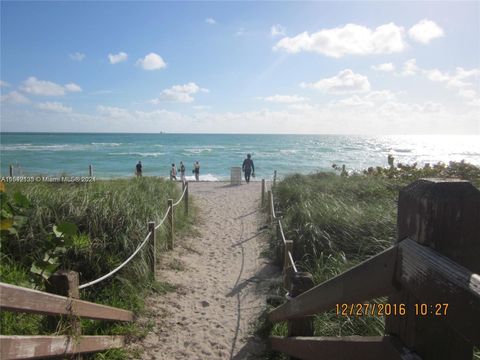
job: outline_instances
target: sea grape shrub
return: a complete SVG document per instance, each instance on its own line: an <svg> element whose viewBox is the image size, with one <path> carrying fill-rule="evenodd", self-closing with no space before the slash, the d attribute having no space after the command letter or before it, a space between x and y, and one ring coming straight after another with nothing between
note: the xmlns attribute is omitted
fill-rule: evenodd
<svg viewBox="0 0 480 360"><path fill-rule="evenodd" d="M427 163L422 167L418 167L416 162L411 165L398 163L394 167L393 165L388 168L380 167L375 168L371 167L363 171L363 175L381 177L413 181L422 178L434 177L445 178L458 178L471 181L476 187L480 186L480 168L472 164L467 163L463 160L459 162L450 161L448 165L444 163L440 162L432 165Z"/></svg>

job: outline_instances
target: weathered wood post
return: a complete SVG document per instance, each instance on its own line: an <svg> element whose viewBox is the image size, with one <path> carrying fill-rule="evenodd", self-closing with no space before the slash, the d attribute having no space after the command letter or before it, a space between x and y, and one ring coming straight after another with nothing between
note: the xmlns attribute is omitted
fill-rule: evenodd
<svg viewBox="0 0 480 360"><path fill-rule="evenodd" d="M13 166L11 163L9 166L9 176L12 177L13 177Z"/></svg>
<svg viewBox="0 0 480 360"><path fill-rule="evenodd" d="M277 175L277 170L274 170L273 187L274 186L275 188Z"/></svg>
<svg viewBox="0 0 480 360"><path fill-rule="evenodd" d="M408 238L449 258L473 273L480 273L480 263L479 259L480 249L480 191L468 182L456 180L422 179L411 184L400 191L398 206L397 230L398 235L397 244ZM389 298L391 303L405 303L408 316L396 316L386 317L386 332L397 336L405 346L416 352L423 359L448 360L446 359L471 360L473 355L473 347L448 325L448 318L436 316L415 316L415 304L423 304L429 296L427 290L422 293L418 291L422 284L428 289L428 284L438 282L437 286L442 287L441 279L432 278L427 271L422 273L411 271L410 276L404 274L411 269L397 268L396 280L401 276L402 284L395 284L399 290ZM449 304L450 316L455 316L455 311L461 311L453 304ZM399 251L397 263L401 264L403 253ZM435 298L434 303L446 303L440 298ZM414 293L408 289L412 286L417 286L417 291ZM429 314L435 305L428 303ZM445 286L443 290L447 293L452 290ZM472 328L479 325L472 319Z"/></svg>
<svg viewBox="0 0 480 360"><path fill-rule="evenodd" d="M148 250L149 248L149 254L151 261L151 271L153 275L154 280L156 276L156 239L155 222L148 222L148 232L150 232L149 243Z"/></svg>
<svg viewBox="0 0 480 360"><path fill-rule="evenodd" d="M291 268L290 263L288 252L291 252L293 256L293 241L291 240L287 240L286 239L284 248L283 271L284 288L289 291L291 287L291 274L289 270Z"/></svg>
<svg viewBox="0 0 480 360"><path fill-rule="evenodd" d="M313 316L307 316L293 320L289 320L287 324L288 328L287 336L314 336ZM307 291L313 287L314 285L313 279L311 274L307 272L294 272L291 285L291 289L289 293L290 298L294 298ZM291 357L289 359L295 359L297 358Z"/></svg>
<svg viewBox="0 0 480 360"><path fill-rule="evenodd" d="M169 226L168 243L168 247L170 250L173 249L174 245L174 214L173 199L168 199L167 205L169 209L169 212L167 217L168 219Z"/></svg>
<svg viewBox="0 0 480 360"><path fill-rule="evenodd" d="M90 163L89 168L89 177L93 177L93 167Z"/></svg>
<svg viewBox="0 0 480 360"><path fill-rule="evenodd" d="M46 285L46 291L53 294L64 296L74 299L80 299L79 288L79 276L77 272L73 271L66 271L60 270L50 276ZM81 335L81 327L80 318L76 315L74 306L70 306L71 313L67 318L68 323L63 323L68 331L67 335L71 335L73 337L77 337ZM57 331L60 324L62 318L58 316L48 316L47 325L50 331ZM77 360L82 359L81 355L76 354L73 358Z"/></svg>
<svg viewBox="0 0 480 360"><path fill-rule="evenodd" d="M262 207L264 206L265 196L265 179L262 179L261 186L261 203Z"/></svg>
<svg viewBox="0 0 480 360"><path fill-rule="evenodd" d="M189 188L188 183L186 180L183 184L184 189L182 190L185 190L184 201L184 207L185 215L188 216L188 212L189 212L188 208L189 200L188 202L189 192Z"/></svg>

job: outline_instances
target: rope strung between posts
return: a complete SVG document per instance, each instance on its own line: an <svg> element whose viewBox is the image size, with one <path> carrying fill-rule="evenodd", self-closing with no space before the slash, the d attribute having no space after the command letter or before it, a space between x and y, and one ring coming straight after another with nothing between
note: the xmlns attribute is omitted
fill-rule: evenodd
<svg viewBox="0 0 480 360"><path fill-rule="evenodd" d="M173 207L175 207L180 203L184 196L187 190L188 184L186 187L185 185L183 192L181 196L177 202L173 204Z"/></svg>
<svg viewBox="0 0 480 360"><path fill-rule="evenodd" d="M105 275L97 279L79 286L79 289L83 289L90 286L98 283L108 278L117 272L121 269L132 260L135 256L149 240L152 234L151 230L147 235L143 241L137 248L132 255L116 268ZM169 206L163 218L160 222L154 229L157 230L161 226L162 226L172 208L173 207ZM177 204L181 201L183 197L186 192L187 186L186 186L183 191L182 195L176 204Z"/></svg>
<svg viewBox="0 0 480 360"><path fill-rule="evenodd" d="M289 250L288 253L288 254L290 262L295 273L297 273L298 272L294 261L293 258L292 254Z"/></svg>
<svg viewBox="0 0 480 360"><path fill-rule="evenodd" d="M90 286L98 283L106 279L117 272L122 268L138 253L148 240L153 232L149 232L144 240L131 256L127 259L119 266L118 267L107 274L95 280L85 284L79 286L79 289L83 289Z"/></svg>
<svg viewBox="0 0 480 360"><path fill-rule="evenodd" d="M167 209L167 210L163 218L160 222L155 228L156 231L160 226L162 226L168 215L171 209L170 205Z"/></svg>
<svg viewBox="0 0 480 360"><path fill-rule="evenodd" d="M271 186L271 195L270 199L267 200L271 202L270 203L271 215L273 220L277 220L277 224L282 241L285 247L287 241L286 240L283 228L283 225L281 221L282 217L280 216L276 216L274 204L273 193L273 189ZM289 261L295 273L299 272L298 271L294 262L292 254L289 250L288 255Z"/></svg>

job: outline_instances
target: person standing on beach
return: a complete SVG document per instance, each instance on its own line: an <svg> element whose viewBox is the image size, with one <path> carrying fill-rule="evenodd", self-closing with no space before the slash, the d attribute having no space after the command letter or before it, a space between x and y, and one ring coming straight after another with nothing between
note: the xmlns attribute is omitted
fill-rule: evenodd
<svg viewBox="0 0 480 360"><path fill-rule="evenodd" d="M250 180L250 176L255 177L254 172L255 172L254 168L254 164L252 159L251 158L251 154L247 154L247 158L244 161L242 165L242 170L244 173L245 179L247 183L248 184Z"/></svg>
<svg viewBox="0 0 480 360"><path fill-rule="evenodd" d="M185 167L182 161L180 163L180 167L181 181L184 182L185 180Z"/></svg>
<svg viewBox="0 0 480 360"><path fill-rule="evenodd" d="M170 173L170 180L174 180L176 181L177 179L176 174L177 176L177 172L176 165L173 163L172 162L172 167Z"/></svg>
<svg viewBox="0 0 480 360"><path fill-rule="evenodd" d="M142 175L142 166L141 161L139 161L136 166L136 173L137 177L141 177Z"/></svg>
<svg viewBox="0 0 480 360"><path fill-rule="evenodd" d="M198 161L196 161L194 165L194 168L192 172L195 174L195 180L198 181L199 181L200 166Z"/></svg>

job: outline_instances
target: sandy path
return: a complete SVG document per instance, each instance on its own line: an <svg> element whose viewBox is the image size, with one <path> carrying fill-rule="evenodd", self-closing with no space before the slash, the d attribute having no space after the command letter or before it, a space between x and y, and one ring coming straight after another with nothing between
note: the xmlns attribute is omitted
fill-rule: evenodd
<svg viewBox="0 0 480 360"><path fill-rule="evenodd" d="M185 239L178 239L175 249L163 256L157 272L157 279L177 285L177 291L148 299L147 305L151 311L149 318L155 322L154 330L139 344L145 348L142 359L258 359L263 350L263 343L251 335L252 323L265 307L265 300L270 282L276 271L265 259L260 257L260 253L266 242L262 218L259 209L261 190L259 182L234 186L221 182L191 182L189 190L199 208L200 221L197 227L198 235Z"/></svg>

